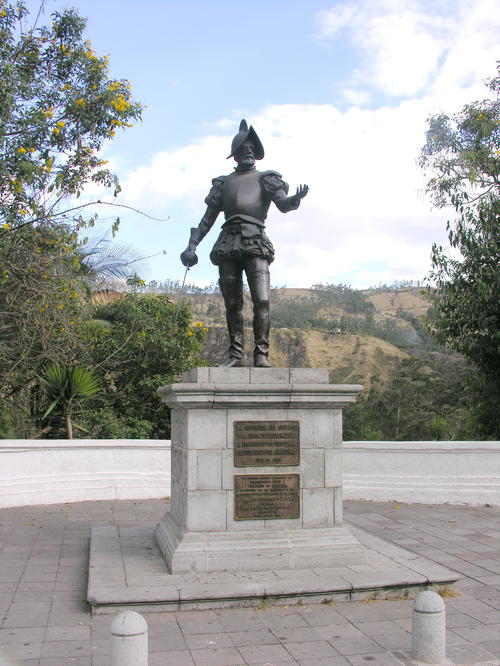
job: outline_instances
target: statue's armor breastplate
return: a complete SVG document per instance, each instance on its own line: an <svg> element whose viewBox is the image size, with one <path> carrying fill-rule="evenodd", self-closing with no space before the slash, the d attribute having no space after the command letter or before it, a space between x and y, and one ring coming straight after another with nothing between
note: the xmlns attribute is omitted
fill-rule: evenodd
<svg viewBox="0 0 500 666"><path fill-rule="evenodd" d="M265 221L270 205L271 201L269 197L262 189L260 183L261 172L252 169L252 171L240 173L235 172L224 179L224 186L222 196L222 206L226 219L235 216L239 214L249 216Z"/></svg>

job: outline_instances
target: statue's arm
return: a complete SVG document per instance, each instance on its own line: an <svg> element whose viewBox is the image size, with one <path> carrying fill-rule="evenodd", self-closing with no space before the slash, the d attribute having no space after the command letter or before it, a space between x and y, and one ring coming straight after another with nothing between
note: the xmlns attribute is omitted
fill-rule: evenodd
<svg viewBox="0 0 500 666"><path fill-rule="evenodd" d="M288 196L289 187L278 172L272 171L268 171L263 174L260 182L263 189L270 197L280 211L284 213L295 210L299 207L301 199L307 195L309 188L307 185L300 185L293 196Z"/></svg>
<svg viewBox="0 0 500 666"><path fill-rule="evenodd" d="M191 228L190 239L186 249L180 256L182 262L184 266L190 267L198 263L198 258L195 251L196 247L211 229L218 215L222 208L222 195L224 183L224 176L212 179L212 186L210 191L205 200L207 208L197 228Z"/></svg>
<svg viewBox="0 0 500 666"><path fill-rule="evenodd" d="M189 242L187 248L180 256L183 266L190 267L198 263L198 258L195 251L197 246L210 230L215 222L220 211L220 209L209 205L198 226L191 228Z"/></svg>
<svg viewBox="0 0 500 666"><path fill-rule="evenodd" d="M297 189L295 194L289 197L284 190L279 190L273 198L273 200L279 210L284 213L295 210L299 207L301 199L307 195L309 189L308 185L300 185Z"/></svg>

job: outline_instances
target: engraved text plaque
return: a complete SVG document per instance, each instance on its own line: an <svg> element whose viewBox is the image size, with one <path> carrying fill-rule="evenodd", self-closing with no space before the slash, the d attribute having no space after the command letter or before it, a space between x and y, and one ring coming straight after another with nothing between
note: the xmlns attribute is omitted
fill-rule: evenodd
<svg viewBox="0 0 500 666"><path fill-rule="evenodd" d="M250 466L283 466L300 464L300 450L299 421L239 421L234 423L234 463L235 467Z"/></svg>
<svg viewBox="0 0 500 666"><path fill-rule="evenodd" d="M246 520L292 518L300 518L300 474L263 474L261 475L235 475L235 520Z"/></svg>

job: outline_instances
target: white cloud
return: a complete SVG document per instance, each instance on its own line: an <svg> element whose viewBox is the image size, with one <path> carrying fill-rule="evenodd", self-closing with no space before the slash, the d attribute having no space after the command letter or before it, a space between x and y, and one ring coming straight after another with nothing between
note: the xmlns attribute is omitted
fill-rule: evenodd
<svg viewBox="0 0 500 666"><path fill-rule="evenodd" d="M483 72L486 62L491 68L498 46L498 30L500 26L500 13L493 0L452 0L437 2L418 0L360 0L356 3L339 3L317 14L318 36L322 41L332 41L344 34L364 58L363 83L394 96L410 96L432 87L436 89L451 86L468 84Z"/></svg>
<svg viewBox="0 0 500 666"><path fill-rule="evenodd" d="M264 143L266 156L259 168L273 168L282 172L293 192L298 184L308 183L312 189L298 211L283 215L272 206L268 219L268 233L277 250L277 258L272 268L273 283L303 285L324 281L347 281L359 286L406 277L421 279L428 270L428 258L432 241L444 236L444 222L430 217L430 205L419 193L423 180L416 163L419 149L423 142L428 101L419 100L376 110L352 108L342 112L330 105L284 105L267 107L251 120ZM208 138L175 151L158 153L149 164L131 174L124 188L128 201L137 206L150 205L154 197L163 203L181 201L191 214L200 217L204 209L203 200L210 186L210 178L230 171L232 164L225 160L232 136ZM213 230L199 249L199 255L208 254L216 235ZM188 225L182 232L188 241Z"/></svg>
<svg viewBox="0 0 500 666"><path fill-rule="evenodd" d="M268 220L268 232L278 255L272 267L272 283L305 286L318 282L346 282L358 287L406 278L421 279L429 272L431 243L446 243L445 221L453 212L431 211L431 204L423 195L423 177L417 165L419 152L425 140L426 117L439 111L454 113L465 103L484 97L487 92L481 80L493 73L495 59L493 55L495 13L489 0L449 2L457 11L452 13L443 1L434 3L405 0L364 0L356 4L342 4L322 16L323 39L346 29L353 40L372 57L358 76L358 82L364 78L386 91L409 96L402 101L378 108L359 108L369 100L367 87L348 86L344 92L354 105L344 111L330 104L269 105L248 120L255 126L267 153L259 168L280 170L294 192L296 185L306 182L312 188L298 211L283 215L272 206ZM156 153L150 163L131 173L123 188L129 204L155 209L155 203L183 209L190 223L171 226L170 244L178 233L179 251L185 247L190 227L200 219L211 178L230 171L234 162L225 160L241 114L231 123L222 118L207 137L172 151ZM204 274L202 257L207 257L216 234L213 230L199 249L198 279L212 281L216 273ZM418 98L410 95L420 89Z"/></svg>

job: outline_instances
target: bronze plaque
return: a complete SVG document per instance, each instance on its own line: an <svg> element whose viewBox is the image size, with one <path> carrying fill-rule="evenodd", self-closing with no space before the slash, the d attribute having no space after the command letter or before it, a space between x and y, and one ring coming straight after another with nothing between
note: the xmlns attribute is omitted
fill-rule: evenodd
<svg viewBox="0 0 500 666"><path fill-rule="evenodd" d="M235 467L252 466L283 466L300 464L300 450L299 421L240 421L234 423L234 463Z"/></svg>
<svg viewBox="0 0 500 666"><path fill-rule="evenodd" d="M300 474L264 474L262 475L235 475L235 520L279 519L300 517Z"/></svg>

